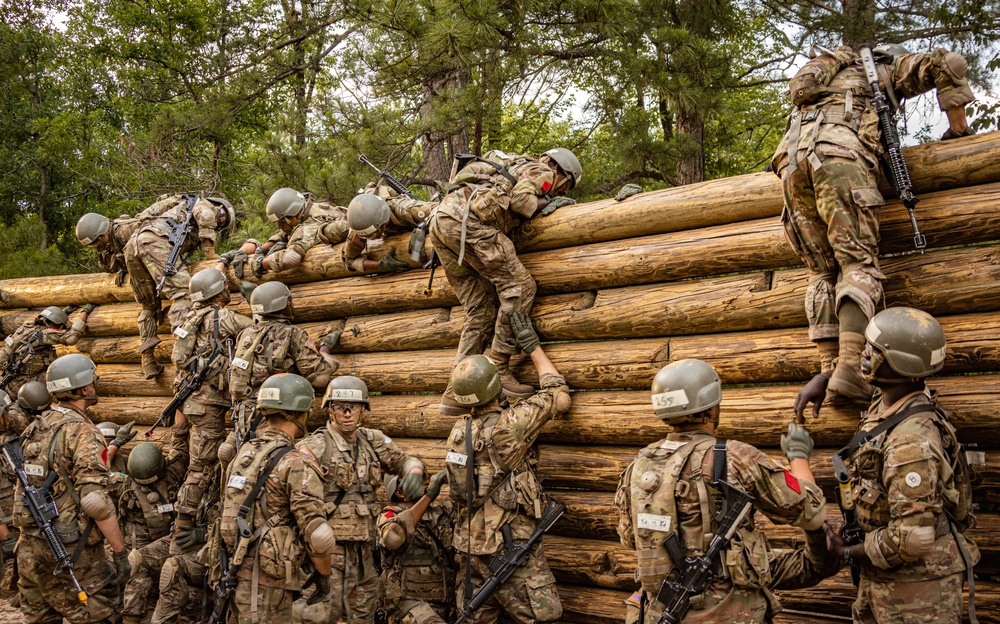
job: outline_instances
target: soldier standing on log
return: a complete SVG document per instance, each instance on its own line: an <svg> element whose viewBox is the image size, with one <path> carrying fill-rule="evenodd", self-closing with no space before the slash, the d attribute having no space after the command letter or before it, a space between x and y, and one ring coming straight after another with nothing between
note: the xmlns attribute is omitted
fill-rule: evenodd
<svg viewBox="0 0 1000 624"><path fill-rule="evenodd" d="M529 398L535 389L516 380L509 368L509 358L518 351L509 327L512 312L530 313L537 285L520 260L508 235L521 220L529 220L537 214L546 215L574 201L562 196L580 182L583 170L576 156L566 148L555 148L537 157L512 157L493 151L483 160L476 158L461 168L451 182L457 187L442 200L431 219L430 230L435 252L466 314L455 359L456 365L473 355L482 354L489 347L488 357L496 363L506 395L513 398ZM468 410L457 400L450 384L443 395L440 410L446 415L461 415Z"/></svg>
<svg viewBox="0 0 1000 624"><path fill-rule="evenodd" d="M794 405L798 416L810 402L816 415L828 393L867 404L873 389L859 377L859 357L864 344L863 331L882 299L884 278L878 263L879 209L885 202L878 188L878 166L885 149L880 141L879 118L872 104L873 95L859 53L846 46L813 57L789 83L794 109L784 136L770 165L783 182L784 202L782 220L789 242L811 273L805 301L810 339L816 343L821 361L821 372L801 390ZM965 117L965 106L975 99L966 79L967 62L961 55L939 48L930 53L910 54L898 44L875 49L878 73L892 103L935 89L941 110L946 112L951 126L941 139L946 140L972 134Z"/></svg>
<svg viewBox="0 0 1000 624"><path fill-rule="evenodd" d="M934 317L917 309L896 306L876 314L865 329L866 346L860 365L860 374L879 390L860 424L861 433L836 455L849 469L851 495L857 521L864 533L863 541L853 545L836 538L832 547L850 565L860 567L860 582L853 610L854 623L865 624L905 622L961 622L963 579L967 576L972 596L973 566L980 559L977 546L963 534L973 523L970 478L965 453L957 439L955 428L925 383L925 378L941 370L945 359L946 345L943 329ZM974 622L974 605L969 601L970 620Z"/></svg>
<svg viewBox="0 0 1000 624"><path fill-rule="evenodd" d="M669 556L664 537L678 537L680 554L689 559L702 555L720 528L715 522L720 507L728 503L726 482L755 498L754 507L775 523L803 527L813 544L824 539L825 498L816 484L808 463L814 443L805 428L790 422L788 433L782 436L782 448L791 466L787 471L754 447L741 442L718 440L714 434L720 418L721 383L715 370L702 360L688 359L675 362L658 371L652 385L653 413L674 428L667 437L646 447L623 474L614 501L619 510L618 532L624 546L638 550L638 575L644 594L644 624L655 624L665 608L656 598L670 566L680 564ZM770 589L775 577L813 576L824 566L806 558L792 558L787 564L791 570L772 569L773 554L763 533L754 530L753 511L737 527L731 539L712 566L719 571L713 583L691 602L684 622L768 622L781 607Z"/></svg>

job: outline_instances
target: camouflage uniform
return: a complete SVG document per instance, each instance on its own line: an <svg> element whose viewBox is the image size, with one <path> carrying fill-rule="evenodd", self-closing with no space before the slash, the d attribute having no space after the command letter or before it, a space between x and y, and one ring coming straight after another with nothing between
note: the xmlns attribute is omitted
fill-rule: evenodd
<svg viewBox="0 0 1000 624"><path fill-rule="evenodd" d="M232 349L224 346L222 352L228 361L215 378L207 379L185 402L181 410L191 427L188 472L177 495L176 512L194 517L218 466L217 451L226 436L225 415L232 403L228 390L229 360ZM208 364L207 359L215 347L216 339L224 345L234 343L241 332L253 324L250 318L226 308L197 302L187 315L186 319L175 331L177 338L171 356L178 372L175 387L188 376L191 365L203 366Z"/></svg>
<svg viewBox="0 0 1000 624"><path fill-rule="evenodd" d="M156 286L164 275L165 264L172 248L168 238L172 231L168 218L180 223L186 219L186 201L178 194L160 200L141 215L142 222L125 246L124 254L131 284L136 300L143 308L137 320L141 340L140 351L148 351L154 348L160 341L157 335L157 324L160 317L160 297L173 300L168 314L172 330L181 324L191 306L188 290L190 275L183 261L178 262L176 274L166 278L159 297L156 296ZM182 258L199 248L202 240L216 241L218 224L218 210L215 205L205 199L199 199L193 208L195 225L182 246Z"/></svg>
<svg viewBox="0 0 1000 624"><path fill-rule="evenodd" d="M17 480L7 461L0 461L0 524L6 524L8 529L16 539L18 532L11 522L14 504L14 493ZM28 425L31 419L23 412L15 402L7 406L0 415L0 443L5 443L20 435ZM0 555L0 566L14 559L10 557L4 561ZM0 576L4 568L0 567Z"/></svg>
<svg viewBox="0 0 1000 624"><path fill-rule="evenodd" d="M624 546L638 550L637 576L646 594L646 623L655 623L661 615L663 605L654 599L672 563L661 541L670 531L677 530L685 554L701 555L717 529L714 522L723 496L713 485L715 437L704 431L672 432L664 439L647 446L623 474L616 495L615 503L619 510L618 533ZM771 589L776 574L786 579L797 573L805 577L813 560L806 557L793 557L782 566L772 570L773 555L764 534L755 530L752 513L737 531L721 558L727 574L719 579L694 602L684 622L730 622L744 624L768 622L781 608ZM726 474L728 481L756 498L755 507L776 524L789 524L815 530L823 524L824 495L814 484L797 479L754 447L737 441L728 441Z"/></svg>
<svg viewBox="0 0 1000 624"><path fill-rule="evenodd" d="M793 101L799 101L772 161L772 169L781 177L784 193L782 220L789 242L811 273L805 304L811 341L836 339L839 334L837 311L844 297L855 301L870 319L882 298L882 274L878 264L879 207L885 204L877 183L879 157L883 154L877 114L870 103L872 96L859 55L845 46L809 61L791 82ZM930 53L897 55L891 65L891 88L898 97L909 98L936 88L941 110L963 106L975 99L965 78L964 58L939 48Z"/></svg>
<svg viewBox="0 0 1000 624"><path fill-rule="evenodd" d="M420 521L415 526L410 512L411 502L388 507L380 516L377 522L383 570L381 580L384 590L384 610L389 624L445 624L454 620L455 562L452 541L453 510L450 501L440 498L429 506ZM405 542L392 551L385 546L389 532L403 528Z"/></svg>
<svg viewBox="0 0 1000 624"><path fill-rule="evenodd" d="M267 240L272 243L286 243L286 248L267 254L268 265L277 271L287 270L299 265L310 248L320 244L335 244L343 241L347 235L346 208L325 203L316 203L309 199L303 212L303 221L288 234L280 232Z"/></svg>
<svg viewBox="0 0 1000 624"><path fill-rule="evenodd" d="M170 556L165 560L159 576L159 596L152 615L151 624L177 624L184 614L194 621L204 621L204 617L194 616L206 603L205 591L208 585L210 547L206 544L200 551Z"/></svg>
<svg viewBox="0 0 1000 624"><path fill-rule="evenodd" d="M18 375L11 379L4 389L10 396L16 398L18 390L28 381L45 381L45 373L48 367L57 357L55 346L60 345L72 346L77 344L85 333L87 326L83 319L78 318L68 330L36 324L35 320L26 322L12 334L6 337L0 350L0 373L4 370L12 360L21 359L21 365Z"/></svg>
<svg viewBox="0 0 1000 624"><path fill-rule="evenodd" d="M964 531L970 507L968 482L959 482L951 458L959 448L954 429L949 421L935 411L936 406L926 393L916 392L906 396L891 406L884 405L879 394L861 422L861 430L870 430L894 414L913 405L926 406L926 410L910 416L888 432L880 434L859 449L850 459L851 483L858 522L865 531L864 550L872 562L861 564L861 580L853 610L854 621L859 623L960 622L962 618L962 585L965 568L948 517L959 519L957 531ZM978 562L980 554L976 545L959 532L960 537L973 562ZM925 543L918 534L921 527L933 527L933 544Z"/></svg>
<svg viewBox="0 0 1000 624"><path fill-rule="evenodd" d="M508 169L518 181L515 185L501 175L475 177L448 194L440 203L430 223L430 232L436 252L451 285L463 306L466 315L455 360L456 364L471 355L481 354L490 344L496 353L510 355L518 352L510 327L510 315L514 312L530 312L536 292L536 283L519 259L508 235L517 224L534 216L538 198L549 192L556 183L556 171L533 159L519 158Z"/></svg>
<svg viewBox="0 0 1000 624"><path fill-rule="evenodd" d="M333 589L330 622L337 622L341 617L349 624L374 621L379 588L379 577L372 557L372 545L376 537L376 524L381 508L376 496L384 471L404 476L417 461L399 449L390 438L378 430L359 427L351 443L339 432L332 421L299 442L297 448L318 463L325 490L324 495L326 514L337 541L333 551L331 585Z"/></svg>
<svg viewBox="0 0 1000 624"><path fill-rule="evenodd" d="M323 498L323 487L316 462L307 454L291 450L280 459L268 478L248 520L253 531L269 527L253 544L239 567L237 588L233 600L232 621L242 624L252 624L265 620L277 624L291 624L293 595L302 589L299 568L305 555L319 556L310 549L308 537L326 520ZM243 445L227 471L223 496L222 534L228 551L234 551L236 532L236 513L272 452L281 447L293 445L292 437L277 428L266 426L260 436Z"/></svg>
<svg viewBox="0 0 1000 624"><path fill-rule="evenodd" d="M489 563L504 543L500 528L508 524L514 540L527 540L533 533L544 502L537 476L538 453L535 443L542 428L550 419L568 411L569 401L559 401L561 394L569 392L562 375L551 374L540 377L541 390L530 398L518 401L506 409L492 404L473 408L470 415L457 421L448 438L447 467L451 500L457 509L453 543L459 554L458 604L463 605L467 599L463 580L466 566L471 564L473 583L478 587L490 576ZM475 615L472 621L482 624L491 624L500 620L503 615L518 623L546 622L558 620L562 614L562 607L556 590L554 577L545 559L543 546L540 541L529 558ZM474 483L468 484L468 447L473 448ZM472 494L471 522L468 501L470 486Z"/></svg>
<svg viewBox="0 0 1000 624"><path fill-rule="evenodd" d="M83 534L87 533L87 540L74 567L74 572L89 598L87 605L80 603L67 574L54 575L55 559L29 511L21 502L22 487L19 483L16 489L13 524L22 532L17 546L18 584L22 611L28 624L58 621L64 618L73 624L114 620L114 612L120 592L113 582L117 573L106 553L101 535L83 513L79 501L93 491L106 498L108 470L104 460L104 438L83 412L70 405L56 406L48 409L25 430L24 451L25 470L31 485L41 486L51 469L55 469L61 477L52 485L52 494L60 514L54 522L55 529L70 553L74 553Z"/></svg>
<svg viewBox="0 0 1000 624"><path fill-rule="evenodd" d="M374 194L385 200L390 209L390 219L386 226L386 235L405 233L411 231L430 218L439 202L425 202L399 194L388 186L370 186L363 192ZM346 242L342 249L342 260L349 271L364 272L364 261L376 245L353 230L348 229L344 237Z"/></svg>

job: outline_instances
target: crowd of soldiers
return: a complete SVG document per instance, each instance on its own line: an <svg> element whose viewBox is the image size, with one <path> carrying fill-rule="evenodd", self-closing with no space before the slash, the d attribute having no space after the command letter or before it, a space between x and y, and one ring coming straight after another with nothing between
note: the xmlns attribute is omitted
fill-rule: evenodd
<svg viewBox="0 0 1000 624"><path fill-rule="evenodd" d="M570 150L559 148L534 156L493 153L458 158L444 197L427 203L374 184L343 207L317 202L308 194L281 188L268 199L265 215L281 230L263 244L252 239L220 257L213 247L236 223L232 206L224 197L169 196L134 217L82 216L76 229L79 241L98 250L101 267L130 283L142 309L138 318L143 373L150 379L163 372L155 357L162 299L168 299L177 387L192 388L168 417L169 434L135 444L124 461L118 451L138 435L134 424L92 423L87 410L100 401L98 367L81 352L56 357L55 345L74 345L86 331L89 304L71 326L65 310L49 307L8 337L0 353L5 466L0 494L0 553L12 562L21 608L28 622L193 621L347 623L552 622L562 618L562 606L540 537L563 510L541 486L536 442L544 425L571 410L571 390L542 347L529 315L537 288L508 236L516 225L574 202L564 195L580 183L583 168ZM953 426L924 379L942 369L947 345L940 324L926 312L898 306L879 311L882 275L877 265L879 136L871 118L871 91L855 50L819 50L791 82L794 111L773 165L785 188L784 221L789 239L812 273L806 304L810 335L820 350L820 372L800 393L781 445L786 462L775 461L747 443L716 439L723 390L711 364L694 358L674 362L657 372L651 386L652 413L670 427L666 437L642 449L622 477L615 500L621 543L637 551L637 590L622 609L629 622L767 622L781 609L773 591L812 586L848 565L857 575L856 622L958 622L979 550L963 533L973 522L968 468ZM446 440L445 470L433 475L382 432L362 425L372 404L363 378L338 374L338 331L314 341L296 324L291 289L264 276L300 265L311 247L341 243L346 269L363 273L403 271L412 265L388 253L369 259L387 233L414 231L409 251L422 264L425 235L466 312L457 353L440 411L458 418ZM952 124L945 139L969 134L963 108L971 99L962 56L941 50L923 54L878 50L885 88L904 98L935 88ZM837 455L844 526L834 531L810 466L814 446L802 415L810 402L817 418L828 397L867 404L858 433ZM802 528L802 548L774 551L753 522L757 510L774 523ZM513 377L508 361L523 351L538 372L538 389ZM199 245L218 264L190 276L182 259ZM252 319L230 308L229 270L248 297ZM40 491L59 509L55 517L31 502ZM318 392L325 422L309 422ZM641 191L632 184L615 199Z"/></svg>

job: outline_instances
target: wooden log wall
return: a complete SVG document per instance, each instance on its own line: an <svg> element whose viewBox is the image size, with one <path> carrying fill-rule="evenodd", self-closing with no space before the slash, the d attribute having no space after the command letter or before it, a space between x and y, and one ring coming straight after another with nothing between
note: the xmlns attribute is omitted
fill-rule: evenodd
<svg viewBox="0 0 1000 624"><path fill-rule="evenodd" d="M808 276L785 240L780 220L781 192L777 177L762 172L639 195L620 203L604 200L565 208L524 225L513 235L522 258L539 285L539 294L532 316L551 357L576 392L570 414L545 426L540 439L540 470L551 477L546 484L570 508L546 540L546 552L559 580L566 622L622 623L623 601L634 587L635 556L616 541L613 495L620 473L643 446L665 435L668 429L651 415L647 388L656 370L670 362L692 356L715 365L726 385L719 435L748 441L778 458L778 441L799 387L814 374L819 363L806 333L803 302ZM899 202L891 199L882 212L882 251L887 305L914 305L939 316L950 342L944 372L931 382L971 451L979 524L970 532L985 555L978 569L977 601L981 622L1000 621L1000 544L1000 431L995 425L1000 388L1000 132L906 149L921 199L917 214L931 248L924 254L912 253L908 216ZM435 471L443 466L443 441L454 420L438 413L437 404L450 372L464 313L441 271L430 294L426 294L428 271L418 269L398 275L358 276L342 269L338 247L310 249L301 268L267 277L292 284L297 321L314 337L341 328L341 373L359 375L375 393L366 425L380 428ZM169 375L148 382L140 376L135 304L128 288L115 287L109 276L99 274L0 281L0 327L7 334L46 305L102 303L90 317L90 334L71 350L89 354L100 366L102 400L92 410L94 420L154 422L171 393ZM812 589L780 593L787 610L779 622L839 622L849 618L854 589L844 573ZM820 420L809 423L817 444L812 466L830 501L834 500L829 456L857 430L858 410L827 404ZM760 522L778 547L793 548L802 542L796 530ZM158 358L168 361L173 339L164 325ZM522 380L538 379L523 355L514 364ZM389 239L385 248L405 249L406 235ZM310 422L318 426L326 417L316 410ZM236 294L235 306L247 313L246 303ZM839 523L837 508L831 504L827 514Z"/></svg>

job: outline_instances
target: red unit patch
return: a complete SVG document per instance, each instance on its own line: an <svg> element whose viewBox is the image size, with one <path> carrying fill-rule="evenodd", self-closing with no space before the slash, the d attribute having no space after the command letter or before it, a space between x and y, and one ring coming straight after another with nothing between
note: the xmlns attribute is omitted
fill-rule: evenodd
<svg viewBox="0 0 1000 624"><path fill-rule="evenodd" d="M788 471L784 472L786 484L797 493L801 493L801 488L798 479Z"/></svg>

